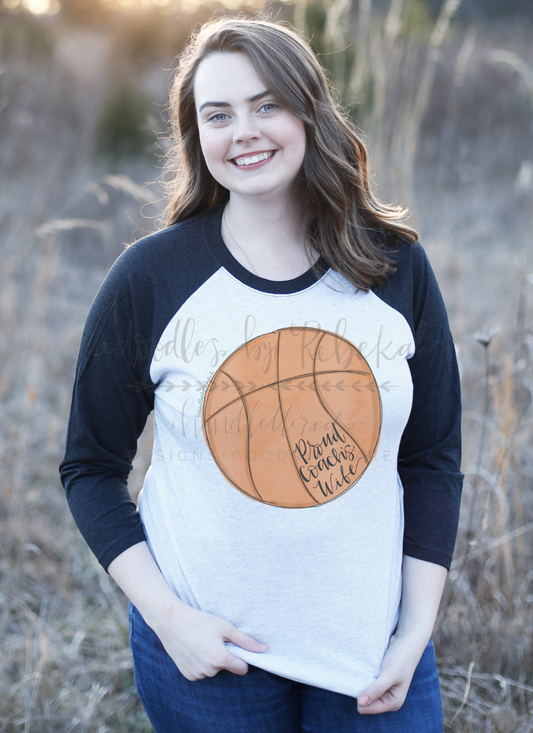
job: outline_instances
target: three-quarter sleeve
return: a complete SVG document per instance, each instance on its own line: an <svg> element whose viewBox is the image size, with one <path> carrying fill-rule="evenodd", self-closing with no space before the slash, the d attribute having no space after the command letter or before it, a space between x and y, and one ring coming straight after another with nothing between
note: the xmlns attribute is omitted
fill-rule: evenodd
<svg viewBox="0 0 533 733"><path fill-rule="evenodd" d="M404 314L410 326L415 340L415 355L408 361L413 383L413 401L410 416L401 440L398 461L398 470L404 491L404 554L450 568L457 533L463 476L460 469L461 455L461 404L459 376L455 349L442 296L428 259L421 245L404 244L398 252L398 269L385 286L376 290L376 294Z"/></svg>
<svg viewBox="0 0 533 733"><path fill-rule="evenodd" d="M135 308L128 278L124 276L124 266L121 262L110 273L99 291L88 316L83 334L77 363L67 435L66 452L60 467L60 473L70 509L82 534L104 568L125 549L144 540L145 536L136 507L127 489L127 480L137 448L137 442L153 405L153 394L148 373L148 349L136 319L136 311L143 299L142 291L137 293Z"/></svg>

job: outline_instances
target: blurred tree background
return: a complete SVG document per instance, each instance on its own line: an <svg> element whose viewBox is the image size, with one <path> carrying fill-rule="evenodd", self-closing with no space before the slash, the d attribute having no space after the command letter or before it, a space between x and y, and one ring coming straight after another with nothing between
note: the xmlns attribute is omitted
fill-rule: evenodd
<svg viewBox="0 0 533 733"><path fill-rule="evenodd" d="M157 228L163 197L158 180L166 147L168 87L177 58L191 30L217 13L264 13L296 25L310 40L331 78L340 102L363 132L370 147L375 184L380 198L408 205L437 274L445 298L460 361L464 398L464 497L458 545L435 633L447 730L456 733L531 733L533 729L533 457L532 453L533 323L531 315L533 202L533 2L529 0L295 0L291 2L184 0L0 0L0 635L0 731L60 733L151 730L134 692L125 601L85 547L69 514L56 470L62 455L77 348L88 307L108 269L127 243ZM150 426L141 439L130 485L135 496L141 487L151 444Z"/></svg>

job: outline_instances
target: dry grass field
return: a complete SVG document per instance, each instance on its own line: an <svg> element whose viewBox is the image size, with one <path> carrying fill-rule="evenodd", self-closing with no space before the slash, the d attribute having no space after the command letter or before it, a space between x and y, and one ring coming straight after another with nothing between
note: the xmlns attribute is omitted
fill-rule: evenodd
<svg viewBox="0 0 533 733"><path fill-rule="evenodd" d="M135 694L129 648L125 599L92 557L71 519L56 470L62 454L77 349L86 313L102 279L125 244L154 229L161 204L156 151L164 148L162 117L172 59L194 19L184 15L172 36L168 19L143 37L140 22L121 30L120 25L68 27L58 21L0 14L0 693L0 731L8 733L98 733L151 730ZM376 184L382 198L408 204L441 284L459 354L464 398L464 494L459 538L435 633L447 730L456 733L530 733L533 729L533 456L531 449L533 366L533 28L526 23L462 24L454 19L460 0L445 0L438 21L428 13L405 14L418 3L380 2L380 16L369 0L332 0L307 8L307 32L312 32L342 98L370 140ZM140 490L150 436L147 430L136 460L131 491ZM139 121L128 132L119 123L125 114ZM303 23L305 7L296 5L296 22ZM144 48L142 62L134 50Z"/></svg>

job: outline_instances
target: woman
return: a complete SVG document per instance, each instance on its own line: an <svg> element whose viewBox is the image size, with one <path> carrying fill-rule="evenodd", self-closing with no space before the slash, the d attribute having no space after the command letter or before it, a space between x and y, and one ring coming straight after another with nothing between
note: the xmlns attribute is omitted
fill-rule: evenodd
<svg viewBox="0 0 533 733"><path fill-rule="evenodd" d="M172 91L175 163L166 228L130 246L112 268L90 311L80 350L62 478L75 519L95 554L130 599L130 634L138 692L156 732L402 731L432 733L442 730L442 713L431 633L455 541L461 488L459 384L454 351L441 294L415 232L403 223L404 210L380 204L371 192L366 149L332 100L324 75L311 50L295 33L276 23L238 18L216 20L203 27L184 52ZM126 486L138 437L152 408L156 411L154 451L137 512Z"/></svg>

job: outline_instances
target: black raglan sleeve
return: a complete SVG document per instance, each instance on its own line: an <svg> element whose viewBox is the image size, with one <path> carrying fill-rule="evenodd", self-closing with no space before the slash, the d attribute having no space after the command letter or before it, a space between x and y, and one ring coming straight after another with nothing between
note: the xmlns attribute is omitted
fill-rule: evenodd
<svg viewBox="0 0 533 733"><path fill-rule="evenodd" d="M444 303L436 279L426 255L420 244L412 245L406 243L398 250L398 270L383 288L376 289L376 293L405 316L411 327L415 342L415 355L408 361L413 383L413 401L410 416L401 440L398 461L398 470L404 489L404 554L450 568L457 533L463 476L460 470L461 456L461 401L459 375L455 350Z"/></svg>
<svg viewBox="0 0 533 733"><path fill-rule="evenodd" d="M150 341L143 332L143 324L139 324L139 314L150 309L150 289L132 283L128 270L131 258L127 250L114 266L98 292L87 319L81 342L76 370L68 428L65 455L60 466L60 474L70 509L82 534L104 568L117 556L129 547L144 540L145 536L136 507L127 489L127 480L137 448L137 442L153 405L153 387L148 373Z"/></svg>

